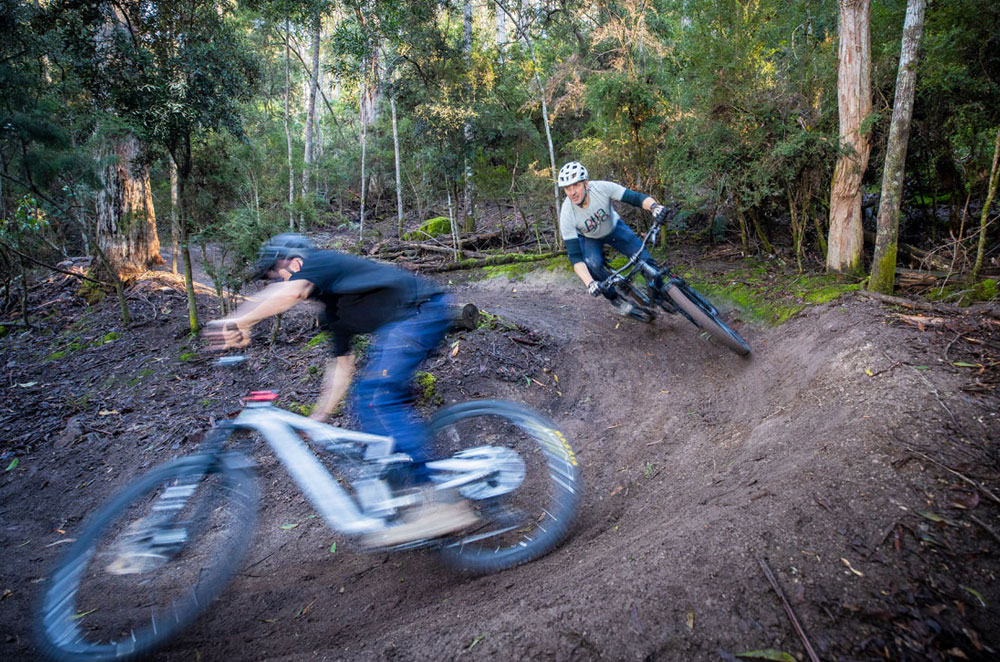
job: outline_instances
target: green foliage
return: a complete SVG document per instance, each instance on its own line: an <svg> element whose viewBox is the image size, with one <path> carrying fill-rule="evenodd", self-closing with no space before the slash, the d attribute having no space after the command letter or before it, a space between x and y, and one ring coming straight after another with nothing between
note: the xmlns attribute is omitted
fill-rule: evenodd
<svg viewBox="0 0 1000 662"><path fill-rule="evenodd" d="M557 160L582 159L596 178L615 180L688 212L676 225L714 243L741 227L740 218L756 220L779 245L799 242L823 220L838 140L836 85L838 6L834 0L684 1L576 4L541 13L508 1L524 31L498 44L495 23L477 13L469 50L464 43L462 3L304 0L226 4L164 0L151 12L146 4L8 2L0 6L0 154L6 176L0 194L0 237L16 237L37 258L82 248L81 228L90 227L102 187L100 148L123 136L137 136L144 146L141 162L151 168L159 223L169 217L168 152L178 162L184 186L183 221L194 243L225 247L207 267L218 288L239 292L246 267L263 238L288 229L289 215L309 227L350 224L357 219L362 190L360 109L363 99L378 100L366 131L365 204L377 216L394 215L394 151L388 99L396 101L406 216L442 218L449 193L456 203L470 175L480 211L500 208L506 223L537 233L540 245L552 240L552 183L545 129L551 130ZM917 76L917 93L908 159L903 239L917 244L937 237L940 208L983 198L1000 109L1000 48L996 48L1000 5L989 0L954 0L928 10ZM871 24L875 108L864 125L874 144L865 188L877 191L891 108L905 1L874 3ZM323 67L325 98L319 99L322 154L315 154L309 194L302 194L307 67L293 55L288 59L290 164L284 124L286 35L303 55L318 20L324 20ZM625 207L625 220L641 230L649 217ZM17 272L8 254L0 265L4 276ZM790 228L789 199L803 223ZM423 230L438 237L450 231L444 226ZM12 225L26 220L47 225L28 228ZM542 115L541 94L545 94L548 128Z"/></svg>

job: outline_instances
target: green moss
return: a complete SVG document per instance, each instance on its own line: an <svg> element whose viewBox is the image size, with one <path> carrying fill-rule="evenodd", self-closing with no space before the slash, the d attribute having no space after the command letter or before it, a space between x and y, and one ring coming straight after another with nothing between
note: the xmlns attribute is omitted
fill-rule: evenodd
<svg viewBox="0 0 1000 662"><path fill-rule="evenodd" d="M309 404L305 404L296 402L292 402L287 406L288 410L303 416L308 416L311 414L313 406Z"/></svg>
<svg viewBox="0 0 1000 662"><path fill-rule="evenodd" d="M514 262L503 264L483 266L483 271L487 278L505 277L511 280L523 280L525 276L540 270L544 270L552 272L559 271L572 271L570 263L562 256L545 260L533 260L530 255L521 257L516 257ZM500 259L509 256L495 256Z"/></svg>
<svg viewBox="0 0 1000 662"><path fill-rule="evenodd" d="M986 279L971 286L964 282L953 282L942 288L935 288L925 294L925 298L930 301L940 301L955 303L960 306L967 306L978 301L990 301L996 299L1000 296L1000 287L995 279Z"/></svg>
<svg viewBox="0 0 1000 662"><path fill-rule="evenodd" d="M987 279L976 284L973 289L972 295L972 299L976 301L990 301L996 299L1000 296L1000 286L996 280L991 279Z"/></svg>
<svg viewBox="0 0 1000 662"><path fill-rule="evenodd" d="M493 330L497 329L506 330L513 330L518 327L514 324L504 319L499 315L494 315L480 309L477 329L486 329Z"/></svg>
<svg viewBox="0 0 1000 662"><path fill-rule="evenodd" d="M808 305L817 305L831 302L846 293L861 289L862 284L856 279L839 275L805 275L777 272L753 260L747 260L744 269L728 273L722 278L710 276L693 269L684 270L676 269L693 287L715 303L730 302L752 319L770 325L779 325L794 316Z"/></svg>
<svg viewBox="0 0 1000 662"><path fill-rule="evenodd" d="M325 343L329 341L329 333L325 332L321 332L312 338L306 343L306 347L311 349L321 344Z"/></svg>
<svg viewBox="0 0 1000 662"><path fill-rule="evenodd" d="M194 352L185 352L180 355L178 360L182 362L190 361L194 360L198 358L198 354Z"/></svg>
<svg viewBox="0 0 1000 662"><path fill-rule="evenodd" d="M414 380L420 395L422 401L427 404L439 404L443 402L443 398L437 393L436 388L437 377L431 373L421 371L416 373Z"/></svg>
<svg viewBox="0 0 1000 662"><path fill-rule="evenodd" d="M435 217L425 221L417 230L404 234L403 238L407 240L417 240L424 239L429 235L434 237L444 235L450 235L451 231L451 221L446 217Z"/></svg>
<svg viewBox="0 0 1000 662"><path fill-rule="evenodd" d="M73 341L61 349L54 352L48 355L45 360L49 361L61 359L73 353L80 351L84 346L83 344L77 341Z"/></svg>
<svg viewBox="0 0 1000 662"><path fill-rule="evenodd" d="M121 334L114 332L109 332L101 339L99 344L104 344L115 341L121 337Z"/></svg>
<svg viewBox="0 0 1000 662"><path fill-rule="evenodd" d="M319 374L320 370L320 367L316 365L309 365L307 369L307 374L310 375L315 375Z"/></svg>

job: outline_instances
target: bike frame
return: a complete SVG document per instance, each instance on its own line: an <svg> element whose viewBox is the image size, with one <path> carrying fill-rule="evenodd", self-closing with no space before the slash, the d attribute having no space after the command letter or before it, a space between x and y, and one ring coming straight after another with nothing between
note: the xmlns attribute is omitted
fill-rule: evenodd
<svg viewBox="0 0 1000 662"><path fill-rule="evenodd" d="M350 535L363 534L383 530L386 526L386 517L369 515L359 507L358 501L347 492L322 463L313 451L297 432L303 432L316 443L323 445L330 451L346 457L349 451L358 451L366 464L377 467L396 461L411 461L408 455L394 452L393 438L345 429L314 420L274 406L270 400L248 402L246 408L233 420L221 423L215 428L228 432L240 430L259 432L303 493L332 529ZM491 457L488 453L481 457L460 458L454 457L428 462L426 467L447 477L437 481L436 489L460 487L482 479L495 472ZM382 501L378 512L392 513L397 507L414 504L416 498L409 494L393 498L376 471L353 483L358 495L365 487L376 491L376 497Z"/></svg>
<svg viewBox="0 0 1000 662"><path fill-rule="evenodd" d="M718 316L718 310L714 305L694 290L681 278L668 271L663 271L644 261L640 261L640 257L648 245L655 245L663 222L654 220L653 225L643 238L639 248L622 267L614 271L605 281L610 287L629 282L641 271L647 280L647 287L661 307L668 307L669 312L678 312L698 326L684 311L676 307L666 294L667 290L672 286L678 287L686 296L699 304L714 316ZM657 287L657 281L663 283Z"/></svg>

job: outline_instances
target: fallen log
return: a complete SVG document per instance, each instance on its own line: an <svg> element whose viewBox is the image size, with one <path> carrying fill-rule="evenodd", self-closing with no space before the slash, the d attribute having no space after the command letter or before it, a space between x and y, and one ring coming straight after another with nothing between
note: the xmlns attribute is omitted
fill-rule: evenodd
<svg viewBox="0 0 1000 662"><path fill-rule="evenodd" d="M897 242L897 254L903 256L908 257L919 262L930 266L942 271L947 271L951 268L947 261L934 255L929 252L911 245L900 242ZM864 238L865 242L875 245L876 239L876 232L864 231Z"/></svg>
<svg viewBox="0 0 1000 662"><path fill-rule="evenodd" d="M530 262L550 259L565 253L562 251L539 254L511 254L491 256L481 259L467 259L456 262L447 263L428 271L435 272L444 272L456 270L471 269L489 266L494 266L522 262Z"/></svg>
<svg viewBox="0 0 1000 662"><path fill-rule="evenodd" d="M857 294L888 304L913 309L949 315L956 315L962 313L956 307L944 304L933 304L911 300L905 298L887 295L882 294L865 290L859 290Z"/></svg>

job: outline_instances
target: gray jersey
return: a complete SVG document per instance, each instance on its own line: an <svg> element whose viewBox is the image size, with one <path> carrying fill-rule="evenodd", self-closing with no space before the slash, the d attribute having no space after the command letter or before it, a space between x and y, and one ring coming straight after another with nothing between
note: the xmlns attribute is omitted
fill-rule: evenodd
<svg viewBox="0 0 1000 662"><path fill-rule="evenodd" d="M564 199L560 213L560 231L564 241L577 238L581 235L592 238L601 238L611 233L620 218L612 204L613 200L620 201L626 191L625 187L612 181L589 181L587 207L583 208L573 204L568 197Z"/></svg>

